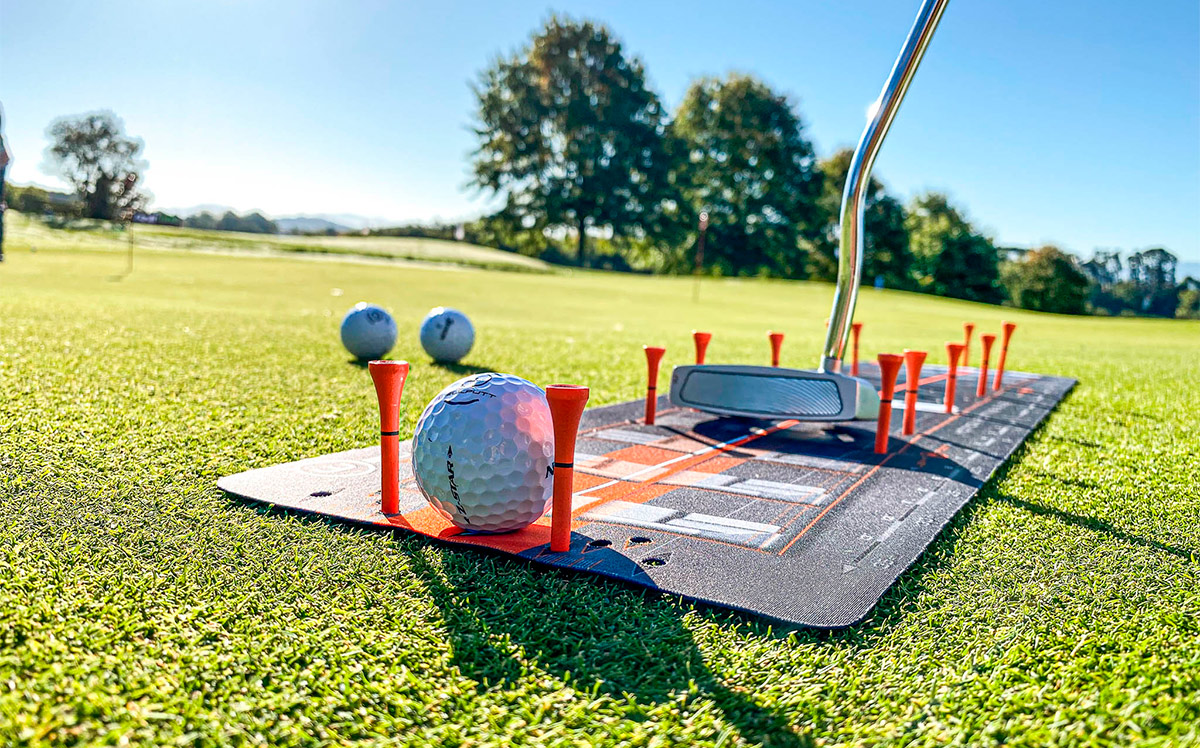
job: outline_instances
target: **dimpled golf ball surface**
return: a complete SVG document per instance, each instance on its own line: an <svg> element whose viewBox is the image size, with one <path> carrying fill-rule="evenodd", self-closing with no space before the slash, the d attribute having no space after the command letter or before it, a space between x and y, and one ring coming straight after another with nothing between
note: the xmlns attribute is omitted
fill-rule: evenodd
<svg viewBox="0 0 1200 748"><path fill-rule="evenodd" d="M430 402L419 419L414 437L412 461L416 482L431 506L457 527L474 532L497 533L513 531L528 526L546 513L552 501L552 469L554 442L551 415L544 391L526 380L511 375L488 373L468 376L447 387Z"/></svg>
<svg viewBox="0 0 1200 748"><path fill-rule="evenodd" d="M341 324L340 333L343 344L350 353L360 360L380 359L391 350L397 340L397 327L395 321L387 311L375 305L359 301L344 317Z"/></svg>
<svg viewBox="0 0 1200 748"><path fill-rule="evenodd" d="M457 362L469 352L474 342L475 334L472 324L467 316L457 309L442 307L436 307L429 312L422 322L420 329L420 341L427 354L437 362Z"/></svg>

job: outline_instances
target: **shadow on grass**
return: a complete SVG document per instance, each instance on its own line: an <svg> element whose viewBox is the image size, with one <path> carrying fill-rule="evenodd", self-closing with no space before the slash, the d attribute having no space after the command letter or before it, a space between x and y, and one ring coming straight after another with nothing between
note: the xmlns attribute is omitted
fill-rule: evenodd
<svg viewBox="0 0 1200 748"><path fill-rule="evenodd" d="M713 668L683 619L693 607L673 604L674 597L617 580L537 566L481 549L453 547L400 530L392 530L395 551L407 559L408 568L440 615L453 666L484 689L501 688L545 671L582 694L600 693L625 704L624 721L650 721L650 710L670 703L672 712L701 699L710 700L726 723L747 743L781 748L811 748L814 738L792 727L786 715L764 704L755 696L754 683L739 682L743 664L712 654ZM833 637L863 639L862 634L772 628L767 621L701 603L693 604L700 623L726 630L738 629L757 638L815 642ZM314 523L338 532L361 532L352 525L327 517L250 501L258 513L287 515L302 523ZM726 677L714 670L725 667L732 674Z"/></svg>
<svg viewBox="0 0 1200 748"><path fill-rule="evenodd" d="M624 720L652 720L659 708L680 709L699 699L712 703L722 719L744 742L769 746L811 746L815 737L792 727L786 709L771 705L778 693L760 694L755 690L771 680L771 673L746 670L756 664L734 646L724 648L717 639L759 639L790 649L797 645L844 647L868 651L887 642L890 632L909 619L937 572L950 563L975 514L999 498L993 489L1006 470L987 484L991 492L968 504L889 590L862 623L835 631L770 626L769 621L702 604L676 604L672 596L585 574L544 568L475 549L452 548L395 530L395 550L406 558L411 572L439 613L453 666L484 689L505 688L545 672L579 692L604 694L623 705ZM281 511L343 531L352 531L337 521L260 506L260 511ZM715 641L701 644L692 631L714 632Z"/></svg>
<svg viewBox="0 0 1200 748"><path fill-rule="evenodd" d="M1001 494L995 497L996 500L1041 516L1050 517L1070 525L1105 534L1117 540L1131 544L1164 552L1185 560L1191 560L1197 555L1197 551L1164 543L1132 534L1116 527L1105 521L1092 517L1077 514L1039 504L1008 495Z"/></svg>
<svg viewBox="0 0 1200 748"><path fill-rule="evenodd" d="M1056 473L1036 468L1027 468L1030 473L1039 477L1058 483L1089 491L1102 491L1106 490L1104 486L1096 482L1080 478L1076 478L1060 475Z"/></svg>
<svg viewBox="0 0 1200 748"><path fill-rule="evenodd" d="M439 368L462 377L470 375L491 372L495 372L496 368L467 364L435 361L430 364L432 368Z"/></svg>
<svg viewBox="0 0 1200 748"><path fill-rule="evenodd" d="M690 630L683 624L684 609L652 599L658 594L621 584L542 568L468 550L445 549L437 555L424 552L419 546L405 544L411 567L442 614L455 664L464 675L490 687L527 677L530 667L546 671L582 693L597 691L619 701L635 701L630 716L666 703L703 698L711 700L744 741L769 746L810 746L811 739L790 729L786 717L757 702L749 689L723 680L710 669ZM730 614L710 613L715 618L740 619Z"/></svg>
<svg viewBox="0 0 1200 748"><path fill-rule="evenodd" d="M1131 535L1095 519L1055 510L998 493L997 487L1025 454L1023 446L929 545L861 623L836 631L770 628L767 621L705 605L680 605L671 597L623 583L560 570L550 570L485 552L434 545L397 530L396 548L440 614L454 666L484 690L525 681L545 672L582 693L600 692L625 705L625 719L654 719L649 712L663 706L673 710L701 698L709 702L745 742L770 746L809 746L815 738L791 727L786 709L770 704L775 695L755 691L771 680L770 673L746 669L756 664L735 647L722 647L719 638L774 640L782 647L810 644L870 650L885 643L893 630L914 616L934 577L953 559L958 545L978 513L998 501L1103 532L1125 541L1189 558L1189 551ZM713 633L713 642L698 641L693 631ZM475 368L455 365L446 369L469 374ZM345 527L331 520L308 518L335 527Z"/></svg>
<svg viewBox="0 0 1200 748"><path fill-rule="evenodd" d="M436 362L430 362L431 368L441 369L450 373L456 374L461 377L476 374L496 371L496 368L458 363ZM369 360L358 359L349 359L347 363L361 369L368 369Z"/></svg>
<svg viewBox="0 0 1200 748"><path fill-rule="evenodd" d="M1045 437L1046 439L1059 442L1073 444L1082 447L1092 449L1098 449L1102 446L1097 442L1074 437L1053 435Z"/></svg>

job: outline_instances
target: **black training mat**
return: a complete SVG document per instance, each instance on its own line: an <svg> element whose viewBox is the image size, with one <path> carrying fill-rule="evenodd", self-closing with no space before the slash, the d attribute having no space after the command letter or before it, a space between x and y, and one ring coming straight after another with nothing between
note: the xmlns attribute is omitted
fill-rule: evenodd
<svg viewBox="0 0 1200 748"><path fill-rule="evenodd" d="M219 479L218 487L241 498L371 526L412 531L452 543L481 546L543 564L622 579L638 585L803 626L838 629L862 620L883 594L1076 383L1071 379L1006 371L1003 388L976 399L977 369L959 368L955 414L944 414L945 367L925 366L920 384L915 436L901 437L902 409L895 407L888 454L873 454L875 422L794 425L717 416L672 407L661 397L655 426L643 423L643 401L593 408L584 414L577 446L572 545L567 554L549 551L549 516L521 531L503 535L466 535L431 510L417 490L407 458L410 443L402 446L400 514L384 517L379 508L379 449L374 446L249 471ZM864 363L861 375L878 384L878 368ZM904 387L902 371L896 404Z"/></svg>

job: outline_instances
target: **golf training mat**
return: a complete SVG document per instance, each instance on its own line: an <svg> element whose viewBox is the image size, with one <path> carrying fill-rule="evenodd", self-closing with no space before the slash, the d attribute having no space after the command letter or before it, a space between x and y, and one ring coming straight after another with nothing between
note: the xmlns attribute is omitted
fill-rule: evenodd
<svg viewBox="0 0 1200 748"><path fill-rule="evenodd" d="M415 532L450 543L482 547L546 565L615 578L660 591L808 627L839 628L861 621L884 593L1076 383L1071 379L1006 371L1003 388L976 399L977 369L959 368L955 413L944 414L945 367L926 366L920 383L915 435L901 437L903 372L898 386L888 453L874 454L875 422L824 424L722 417L674 407L661 397L655 425L643 423L643 401L592 408L583 415L577 446L571 551L551 553L549 515L521 531L500 535L466 535L430 508L416 487L408 460L412 442L401 445L400 514L385 517L380 511L379 447L373 446L252 470L220 479L218 487L237 497L362 525ZM864 363L861 376L878 384L878 368Z"/></svg>

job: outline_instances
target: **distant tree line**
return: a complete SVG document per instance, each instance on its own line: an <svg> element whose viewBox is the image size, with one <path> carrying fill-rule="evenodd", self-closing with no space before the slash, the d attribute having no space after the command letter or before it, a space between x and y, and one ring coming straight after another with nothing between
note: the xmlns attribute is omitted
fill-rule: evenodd
<svg viewBox="0 0 1200 748"><path fill-rule="evenodd" d="M232 211L227 211L219 217L207 211L203 211L197 214L185 217L182 222L185 227L205 230L271 234L280 233L276 223L257 212L249 213L243 216L237 214Z"/></svg>
<svg viewBox="0 0 1200 748"><path fill-rule="evenodd" d="M70 218L82 216L82 208L76 195L43 189L35 186L21 186L9 183L5 185L5 201L9 207L19 212L32 215L43 215L48 214Z"/></svg>
<svg viewBox="0 0 1200 748"><path fill-rule="evenodd" d="M472 184L504 199L498 212L462 226L407 227L393 231L456 238L589 267L634 268L655 272L832 280L836 274L838 210L851 155L848 149L819 160L795 104L756 78L741 74L694 80L675 113L668 112L648 83L643 61L626 53L609 28L553 15L522 50L493 62L473 85L477 100ZM1124 266L1107 256L1084 263L1052 246L1028 251L1000 248L942 193L925 193L902 205L878 179L871 179L866 210L865 284L1064 313L1150 314L1171 317L1189 310L1193 281L1174 282L1175 258L1163 249L1132 253ZM702 267L696 268L697 216L706 210L710 221Z"/></svg>
<svg viewBox="0 0 1200 748"><path fill-rule="evenodd" d="M539 257L557 263L625 271L834 280L837 266L839 204L852 153L846 149L819 160L794 102L752 76L741 74L695 79L672 114L648 84L644 63L624 51L620 42L602 25L552 16L523 49L488 66L475 84L477 145L472 163L472 184L504 200L498 211L469 223L397 227L371 234L463 240ZM1162 247L1131 253L1100 251L1086 263L1049 245L1032 251L999 247L942 193L927 192L904 204L872 177L865 212L864 284L1052 312L1197 317L1200 300L1195 279L1176 280L1176 257ZM48 167L74 187L72 195L10 186L8 202L19 211L112 220L136 220L149 197L138 188L144 165L141 140L126 136L122 122L109 111L58 119L49 126ZM230 211L220 216L204 212L181 220L184 226L203 230L279 233L279 226L257 212L242 216ZM704 259L697 263L698 215L709 215ZM154 222L173 224L179 219L159 213Z"/></svg>
<svg viewBox="0 0 1200 748"><path fill-rule="evenodd" d="M230 210L219 216L206 211L182 218L161 211L145 212L139 210L126 214L125 220L168 226L181 226L204 230L245 232L250 233L280 233L276 223L257 212L239 215ZM32 215L50 215L62 218L98 218L76 194L47 190L34 186L23 186L7 184L5 188L5 200L10 207L19 212Z"/></svg>

